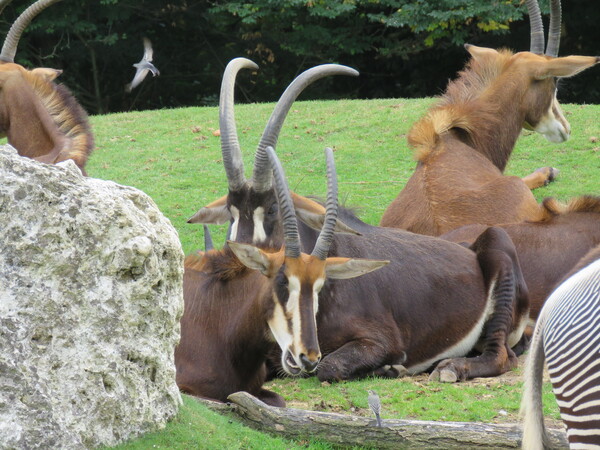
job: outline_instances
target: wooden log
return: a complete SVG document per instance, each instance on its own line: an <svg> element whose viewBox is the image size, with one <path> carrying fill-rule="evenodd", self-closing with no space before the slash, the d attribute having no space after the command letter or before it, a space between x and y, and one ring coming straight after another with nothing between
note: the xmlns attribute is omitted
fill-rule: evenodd
<svg viewBox="0 0 600 450"><path fill-rule="evenodd" d="M267 405L246 392L240 392L229 395L231 412L240 418L246 425L263 432L295 440L318 440L344 446L360 446L401 449L406 448L448 449L457 448L521 448L522 426L515 424L494 424L459 422L445 422L385 419L381 428L377 427L375 419L335 413L329 413L288 408L278 408ZM563 430L549 429L548 433L554 444L551 448L568 448L566 434Z"/></svg>

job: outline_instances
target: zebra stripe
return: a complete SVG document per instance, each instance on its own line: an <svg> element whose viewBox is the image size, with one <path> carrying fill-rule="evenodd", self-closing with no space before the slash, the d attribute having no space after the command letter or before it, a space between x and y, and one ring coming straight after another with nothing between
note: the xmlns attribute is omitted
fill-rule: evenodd
<svg viewBox="0 0 600 450"><path fill-rule="evenodd" d="M544 356L562 419L566 425L570 448L600 448L600 258L573 275L560 285L547 300L539 316L534 333L525 378L525 391L522 402L522 410L525 414L523 448L542 448L542 443L549 444L545 438L541 408L541 380Z"/></svg>

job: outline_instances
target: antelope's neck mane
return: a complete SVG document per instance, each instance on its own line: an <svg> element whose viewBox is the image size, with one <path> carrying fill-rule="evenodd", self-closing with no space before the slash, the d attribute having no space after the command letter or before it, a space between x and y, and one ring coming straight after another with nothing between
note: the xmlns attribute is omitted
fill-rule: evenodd
<svg viewBox="0 0 600 450"><path fill-rule="evenodd" d="M506 76L506 70L513 53L507 50L500 50L496 57L490 57L483 60L471 59L464 70L460 72L458 78L449 83L438 104L431 108L425 116L411 128L408 138L409 145L415 149L416 160L424 162L432 152L438 148L442 137L451 133L465 144L487 157L502 171L505 167L523 124L517 117L515 108L508 114L507 108L517 103L511 93L505 91L516 86Z"/></svg>
<svg viewBox="0 0 600 450"><path fill-rule="evenodd" d="M61 159L73 159L79 167L83 167L93 149L93 136L87 114L64 85L46 81L40 77L25 71L25 77L60 131L65 136L69 142L63 154L61 154Z"/></svg>

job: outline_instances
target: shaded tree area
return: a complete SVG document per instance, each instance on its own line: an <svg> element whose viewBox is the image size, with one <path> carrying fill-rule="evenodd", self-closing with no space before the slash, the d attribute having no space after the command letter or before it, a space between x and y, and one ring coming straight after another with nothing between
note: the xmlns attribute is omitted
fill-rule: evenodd
<svg viewBox="0 0 600 450"><path fill-rule="evenodd" d="M275 101L296 74L314 65L333 62L352 66L362 73L358 79L337 77L323 80L308 89L301 98L341 98L419 97L437 95L468 59L463 43L526 50L529 46L529 26L524 5L518 0L477 1L473 0L255 0L251 1L135 0L64 0L41 13L28 28L21 40L15 61L27 67L44 66L64 69L61 78L90 113L217 104L222 71L229 60L240 55L256 61L260 67L258 74L240 73L238 101ZM594 55L600 34L596 22L597 16L592 0L570 0L563 5L563 32L560 54ZM560 94L561 101L600 103L600 71L595 68L564 82ZM123 87L135 74L132 65L143 57L143 36L150 38L154 48L154 62L161 72L160 77L149 77L129 95ZM28 6L29 2L16 1L5 9L0 22L4 35L16 16ZM540 0L542 11L548 12L547 0Z"/></svg>

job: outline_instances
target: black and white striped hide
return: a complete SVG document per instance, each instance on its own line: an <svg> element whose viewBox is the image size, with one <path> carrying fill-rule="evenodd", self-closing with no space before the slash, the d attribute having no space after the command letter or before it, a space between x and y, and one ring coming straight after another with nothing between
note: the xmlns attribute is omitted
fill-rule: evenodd
<svg viewBox="0 0 600 450"><path fill-rule="evenodd" d="M525 375L525 386L521 408L524 418L523 449L540 449L550 447L544 425L541 393L545 360L563 421L566 425L570 448L578 449L589 448L600 448L600 247L591 252L595 259L569 277L553 292L544 305L535 328Z"/></svg>

